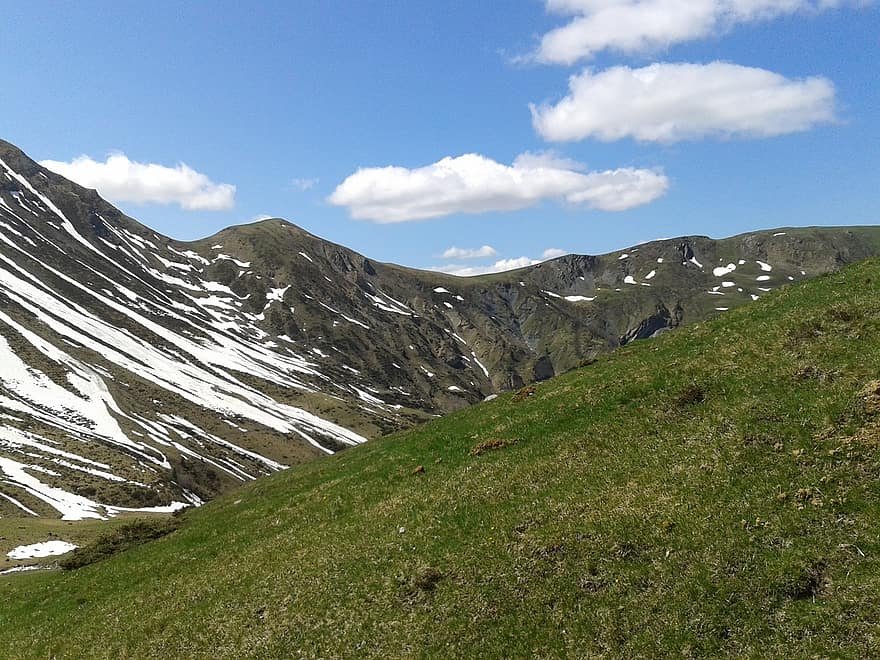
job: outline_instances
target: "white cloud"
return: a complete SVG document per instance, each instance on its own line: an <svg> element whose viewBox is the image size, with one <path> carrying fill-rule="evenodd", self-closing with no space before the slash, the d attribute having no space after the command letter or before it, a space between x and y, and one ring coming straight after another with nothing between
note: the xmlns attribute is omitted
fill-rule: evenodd
<svg viewBox="0 0 880 660"><path fill-rule="evenodd" d="M463 277L474 276L501 272L529 266L541 263L541 259L534 259L524 256L517 258L501 259L490 265L480 266L472 266L452 263L439 266L429 267L426 270L436 271Z"/></svg>
<svg viewBox="0 0 880 660"><path fill-rule="evenodd" d="M461 248L453 246L443 252L442 257L446 259L470 259L492 257L497 255L497 251L492 246L484 245L478 248Z"/></svg>
<svg viewBox="0 0 880 660"><path fill-rule="evenodd" d="M380 223L391 223L439 217L457 213L474 214L495 211L512 211L532 206L544 200L554 200L606 211L621 211L648 203L663 195L668 187L668 180L660 171L629 168L585 173L585 167L550 155L527 153L519 156L510 167L478 154L447 157L431 165L414 169L393 166L361 169L344 180L327 200L332 204L346 207L353 218L370 220Z"/></svg>
<svg viewBox="0 0 880 660"><path fill-rule="evenodd" d="M187 210L225 210L233 207L236 187L230 184L213 182L205 175L194 170L184 163L171 167L153 163L141 163L129 160L123 153L115 153L108 156L105 162L96 161L87 156L80 156L69 162L46 160L39 162L42 166L67 178L85 187L97 189L101 195L114 202L124 202L170 204L175 203Z"/></svg>
<svg viewBox="0 0 880 660"><path fill-rule="evenodd" d="M568 254L568 252L555 248L547 248L542 252L542 257L537 259L524 256L513 258L501 259L489 265L479 266L452 263L439 266L429 267L425 270L445 273L465 277L502 272L535 265L547 260Z"/></svg>
<svg viewBox="0 0 880 660"><path fill-rule="evenodd" d="M594 74L590 69L569 79L569 95L553 105L531 106L534 128L544 138L551 141L571 141L592 137L606 141L630 137L640 141L668 143L706 137L767 137L807 130L818 124L833 121L835 112L835 89L831 82L821 77L793 80L769 71L722 62L713 62L708 64L660 63L636 69L620 65Z"/></svg>
<svg viewBox="0 0 880 660"><path fill-rule="evenodd" d="M291 180L291 186L301 191L307 191L313 188L319 182L319 178L295 178Z"/></svg>
<svg viewBox="0 0 880 660"><path fill-rule="evenodd" d="M872 0L544 0L549 12L572 17L570 22L545 34L532 58L541 62L570 65L579 60L589 58L606 49L630 54L654 51L679 43L704 38L725 32L737 24L767 20L800 12L813 13L846 5L860 6L870 4Z"/></svg>
<svg viewBox="0 0 880 660"><path fill-rule="evenodd" d="M266 214L259 214L252 217L245 221L245 224L250 224L260 222L278 217L279 216L275 216Z"/></svg>
<svg viewBox="0 0 880 660"><path fill-rule="evenodd" d="M568 251L557 248L547 248L542 254L542 259L547 260L552 259L566 255Z"/></svg>

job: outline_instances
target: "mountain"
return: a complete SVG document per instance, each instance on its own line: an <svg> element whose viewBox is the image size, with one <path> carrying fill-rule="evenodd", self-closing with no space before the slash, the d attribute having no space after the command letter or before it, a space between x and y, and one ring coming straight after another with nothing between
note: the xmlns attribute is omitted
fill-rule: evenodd
<svg viewBox="0 0 880 660"><path fill-rule="evenodd" d="M570 255L521 270L475 278L462 278L379 263L278 219L227 229L199 242L182 242L160 235L120 212L97 194L42 168L10 143L0 142L0 516L110 517L126 510L167 511L206 501L240 483L479 402L484 398L568 371L606 351L750 302L789 282L812 277L880 253L880 228L791 229L754 233L718 241L699 236L657 241L605 256Z"/></svg>
<svg viewBox="0 0 880 660"><path fill-rule="evenodd" d="M634 342L586 367L535 386L257 481L175 519L180 527L163 538L72 571L37 570L0 578L0 657L878 657L880 608L880 380L880 260L873 260L774 292L760 301L647 342ZM52 528L58 540L86 545L73 565L96 561L96 547L110 548L134 534L117 519L107 522L117 533L96 546L73 537L83 526L45 520L39 537L35 520L9 526L11 534L29 524L33 543Z"/></svg>

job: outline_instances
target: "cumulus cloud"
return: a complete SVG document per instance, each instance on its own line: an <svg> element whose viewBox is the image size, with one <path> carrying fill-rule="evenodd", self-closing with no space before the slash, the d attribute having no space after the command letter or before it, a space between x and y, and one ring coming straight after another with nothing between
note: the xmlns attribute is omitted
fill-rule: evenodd
<svg viewBox="0 0 880 660"><path fill-rule="evenodd" d="M630 54L662 49L673 45L722 33L737 24L767 20L800 12L813 13L846 5L869 5L872 0L545 0L547 11L571 17L570 22L545 34L532 58L540 62L569 65L583 59L587 59L606 49Z"/></svg>
<svg viewBox="0 0 880 660"><path fill-rule="evenodd" d="M320 180L316 178L295 178L291 180L291 186L300 191L307 191L313 188Z"/></svg>
<svg viewBox="0 0 880 660"><path fill-rule="evenodd" d="M501 259L491 264L479 266L451 263L427 268L427 270L461 276L472 276L502 272L535 265L554 258L568 254L568 252L557 248L548 248L543 251L541 258L532 258L525 256L514 258Z"/></svg>
<svg viewBox="0 0 880 660"><path fill-rule="evenodd" d="M488 245L484 245L478 248L461 248L453 246L443 252L442 257L446 259L471 259L491 257L498 255L496 249Z"/></svg>
<svg viewBox="0 0 880 660"><path fill-rule="evenodd" d="M547 260L552 259L566 255L568 251L557 248L547 248L542 254L542 259Z"/></svg>
<svg viewBox="0 0 880 660"><path fill-rule="evenodd" d="M541 263L541 259L534 259L524 256L517 258L503 259L499 260L492 264L483 266L476 266L452 263L439 266L429 267L428 270L464 277L474 276L507 271L525 267Z"/></svg>
<svg viewBox="0 0 880 660"><path fill-rule="evenodd" d="M794 80L766 70L717 61L708 64L660 63L636 69L620 65L600 72L588 70L570 78L568 95L557 103L531 106L533 126L544 139L557 142L579 140L590 137L610 141L630 137L640 141L666 143L708 137L767 137L807 130L818 124L833 121L835 116L835 89L830 81L821 77Z"/></svg>
<svg viewBox="0 0 880 660"><path fill-rule="evenodd" d="M113 153L103 163L84 155L67 162L48 160L39 162L42 166L86 187L97 189L101 195L114 202L122 202L170 204L176 203L185 210L224 210L233 208L236 186L224 183L214 183L209 177L194 170L184 163L171 167L153 163L141 163L132 161L122 153Z"/></svg>
<svg viewBox="0 0 880 660"><path fill-rule="evenodd" d="M448 157L425 167L413 169L392 166L360 169L342 182L328 199L331 204L346 207L353 218L385 223L405 222L462 213L474 214L495 211L511 211L530 207L544 200L554 200L606 211L622 211L648 203L663 195L668 187L668 180L661 172L647 169L624 168L604 171L586 172L583 166L549 155L527 153L518 157L512 165L505 165L478 154Z"/></svg>

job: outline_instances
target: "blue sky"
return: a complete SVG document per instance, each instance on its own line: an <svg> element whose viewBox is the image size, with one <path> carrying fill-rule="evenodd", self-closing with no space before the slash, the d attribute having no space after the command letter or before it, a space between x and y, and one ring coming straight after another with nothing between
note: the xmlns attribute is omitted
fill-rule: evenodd
<svg viewBox="0 0 880 660"><path fill-rule="evenodd" d="M691 234L725 235L784 225L877 223L880 198L880 10L877 3L834 0L619 0L367 1L305 0L293 3L6 3L0 33L0 135L38 159L68 163L85 154L96 162L65 170L85 178L132 216L168 235L191 240L262 215L278 216L379 260L472 273L509 260L539 259L547 248L595 254L655 238ZM163 166L111 172L100 167L117 151L137 163ZM489 245L495 251L479 259L442 258L444 250ZM580 78L580 92L562 109L572 76ZM172 170L183 162L193 171Z"/></svg>

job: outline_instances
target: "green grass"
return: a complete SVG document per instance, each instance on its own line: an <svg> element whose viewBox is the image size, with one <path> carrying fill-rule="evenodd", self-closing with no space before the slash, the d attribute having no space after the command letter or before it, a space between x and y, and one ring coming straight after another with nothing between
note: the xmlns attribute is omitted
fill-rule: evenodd
<svg viewBox="0 0 880 660"><path fill-rule="evenodd" d="M785 289L719 319L628 346L583 369L537 386L531 396L508 395L414 429L269 477L185 515L180 529L161 539L75 571L22 574L0 579L0 657L373 657L796 656L877 656L880 648L880 386L880 332L880 260Z"/></svg>

